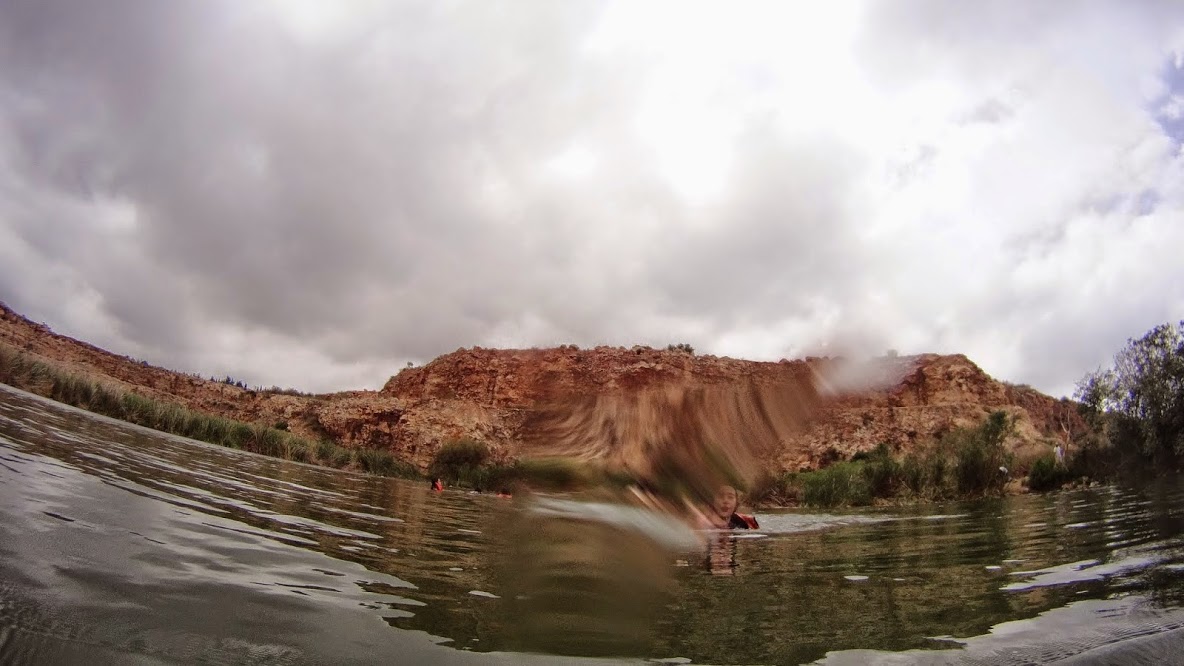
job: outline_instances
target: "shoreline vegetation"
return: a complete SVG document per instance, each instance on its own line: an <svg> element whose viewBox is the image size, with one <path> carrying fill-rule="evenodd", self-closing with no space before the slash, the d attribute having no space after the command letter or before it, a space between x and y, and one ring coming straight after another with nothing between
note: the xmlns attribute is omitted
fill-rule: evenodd
<svg viewBox="0 0 1184 666"><path fill-rule="evenodd" d="M1005 411L992 412L978 426L954 428L933 443L901 455L885 443L847 460L836 460L818 470L764 476L745 490L748 504L763 507L809 506L823 508L951 501L1085 486L1126 476L1175 470L1184 456L1184 324L1158 326L1139 340L1131 340L1115 357L1114 369L1091 372L1079 383L1075 397L1092 431L1057 458L1052 439L1043 453L1018 460L1005 444L1015 431L1014 418ZM427 478L415 466L397 459L390 451L345 448L328 439L313 440L290 433L279 424L246 423L198 412L62 369L0 344L0 382L67 404L128 422L209 443L299 462L407 479L441 478L449 485L484 491L506 491L520 481L539 489L568 490L628 485L630 480L594 465L561 459L520 460L507 464L492 462L487 444L469 439L443 443L430 465Z"/></svg>
<svg viewBox="0 0 1184 666"><path fill-rule="evenodd" d="M797 505L817 507L850 507L954 501L1013 494L1027 490L1033 492L1054 490L1069 484L1084 486L1099 480L1099 467L1091 462L1101 458L1095 450L1078 447L1058 462L1052 442L1041 455L1020 460L1004 444L1014 432L1014 418L1005 411L994 411L976 426L955 428L927 447L921 447L904 455L894 454L888 444L882 443L874 449L815 470L766 477L757 481L748 494L749 501L759 505Z"/></svg>
<svg viewBox="0 0 1184 666"><path fill-rule="evenodd" d="M298 436L283 429L258 423L250 424L207 414L172 403L158 400L78 374L70 372L0 345L0 382L72 406L130 423L208 443L294 461L342 469L358 470L377 475L414 479L423 478L413 466L398 460L390 452L371 449L348 449L326 439L314 440Z"/></svg>
<svg viewBox="0 0 1184 666"><path fill-rule="evenodd" d="M176 404L155 399L63 369L0 345L0 382L70 405L112 418L212 444L299 462L416 481L440 477L447 485L486 491L508 490L517 481L528 480L532 486L556 490L573 490L604 485L627 485L629 481L592 466L560 459L525 460L506 465L491 462L488 447L480 441L462 440L445 443L434 458L426 476L385 450L344 448L327 439L313 440L267 424L241 422L192 410ZM911 453L899 460L884 445L848 461L839 461L816 471L793 473L759 480L747 493L748 502L761 506L862 506L889 501L919 502L966 498L1000 493L1008 478L997 468L1011 463L1011 456L1003 449L1003 440L1011 433L1012 423L1004 412L996 412L977 428L955 430L928 453Z"/></svg>
<svg viewBox="0 0 1184 666"><path fill-rule="evenodd" d="M979 426L953 429L930 447L895 457L884 443L872 451L815 470L761 479L749 492L750 503L796 504L824 507L957 500L1006 494L1020 478L1028 491L1039 492L1124 480L1143 481L1149 476L1178 473L1184 460L1184 321L1158 325L1138 339L1131 339L1114 355L1111 367L1090 372L1078 382L1074 397L1090 431L1066 449L1059 461L1052 444L1038 457L1018 460L1002 446L1014 426L1005 412L993 412Z"/></svg>

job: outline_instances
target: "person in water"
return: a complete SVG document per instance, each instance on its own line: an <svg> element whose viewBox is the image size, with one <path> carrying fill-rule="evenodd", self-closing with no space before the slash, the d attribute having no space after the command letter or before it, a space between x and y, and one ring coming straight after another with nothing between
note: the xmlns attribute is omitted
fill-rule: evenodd
<svg viewBox="0 0 1184 666"><path fill-rule="evenodd" d="M443 490L444 486L442 480L439 478L435 478L431 484L431 490L439 492Z"/></svg>
<svg viewBox="0 0 1184 666"><path fill-rule="evenodd" d="M758 529L759 525L753 516L738 513L739 499L737 490L733 486L724 485L719 488L714 499L708 518L713 528L720 529Z"/></svg>

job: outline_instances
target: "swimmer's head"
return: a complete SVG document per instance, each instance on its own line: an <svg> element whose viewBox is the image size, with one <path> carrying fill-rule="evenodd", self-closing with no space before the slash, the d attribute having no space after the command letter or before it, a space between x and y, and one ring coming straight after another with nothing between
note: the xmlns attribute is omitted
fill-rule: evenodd
<svg viewBox="0 0 1184 666"><path fill-rule="evenodd" d="M738 507L738 494L736 489L729 485L723 485L716 492L713 503L713 508L720 517L729 517L735 512Z"/></svg>

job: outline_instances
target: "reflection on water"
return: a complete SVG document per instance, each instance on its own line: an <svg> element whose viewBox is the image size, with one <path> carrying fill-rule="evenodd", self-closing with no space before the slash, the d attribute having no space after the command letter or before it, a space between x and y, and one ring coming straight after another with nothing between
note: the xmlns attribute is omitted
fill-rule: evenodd
<svg viewBox="0 0 1184 666"><path fill-rule="evenodd" d="M673 591L672 549L697 547L699 541L693 532L665 515L607 504L542 498L520 513L506 527L501 549L501 587L504 592L503 612L514 629L514 649L561 654L604 655L645 654L652 642L654 625Z"/></svg>
<svg viewBox="0 0 1184 666"><path fill-rule="evenodd" d="M1184 493L1176 486L1088 491L916 509L825 515L788 512L762 513L756 533L707 535L705 547L684 555L686 533L647 514L570 500L511 500L460 492L430 493L425 485L345 473L210 447L95 417L0 386L0 662L429 663L553 663L597 655L629 655L636 660L682 658L698 663L1041 663L1052 662L1179 663L1184 660Z"/></svg>

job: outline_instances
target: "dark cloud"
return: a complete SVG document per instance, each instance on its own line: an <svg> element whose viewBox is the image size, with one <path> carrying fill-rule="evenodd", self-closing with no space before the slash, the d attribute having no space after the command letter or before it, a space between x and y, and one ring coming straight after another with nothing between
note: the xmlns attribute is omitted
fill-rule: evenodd
<svg viewBox="0 0 1184 666"><path fill-rule="evenodd" d="M993 369L1046 388L1060 387L1183 301L1179 269L1153 267L1165 256L1156 240L1181 208L1183 192L1172 188L1170 97L1178 69L1162 69L1176 3L1121 4L985 3L969 9L943 2L871 3L854 46L860 81L849 80L824 39L799 56L836 80L766 57L796 43L752 51L721 29L666 53L662 24L634 31L646 44L591 48L604 3L530 3L524 7L472 2L325 4L343 20L301 21L291 3L10 0L0 8L0 300L67 333L169 366L319 388L377 385L406 360L422 360L467 345L691 343L702 350L772 358L835 339L916 351L967 351ZM673 139L693 159L727 161L718 193L696 200L676 183L670 162L639 123L639 108L669 88ZM1083 222L1093 215L1154 230L1141 235ZM693 106L705 100L736 130L729 135ZM819 100L829 100L843 122L811 118ZM1164 85L1152 100L1137 95L1144 73ZM1108 283L1074 277L1103 259ZM701 135L726 136L727 156L713 153ZM586 154L586 164L567 174L561 156ZM683 56L712 71L680 70ZM628 24L628 3L608 7ZM1140 281L1162 291L1159 297L1136 290ZM943 94L908 97L929 84ZM870 97L843 93L866 82ZM1090 161L1113 165L1081 174Z"/></svg>
<svg viewBox="0 0 1184 666"><path fill-rule="evenodd" d="M477 339L507 311L485 307L472 291L518 290L517 299L531 296L510 274L530 268L522 238L535 230L500 231L473 199L484 174L519 170L567 135L568 104L548 97L571 73L572 31L587 12L543 10L523 20L496 10L451 9L395 8L346 46L304 49L274 23L241 11L237 3L117 3L25 3L9 9L4 78L9 95L32 98L30 111L7 118L19 140L13 158L25 182L77 201L99 195L125 200L136 210L137 234L126 241L139 246L139 261L77 266L81 245L104 242L84 218L38 223L33 209L20 233L46 256L70 260L101 288L111 314L145 345L177 344L202 333L158 326L158 321L210 317L316 338L348 321L381 320L391 333L333 350L340 359L380 351L422 357Z"/></svg>

